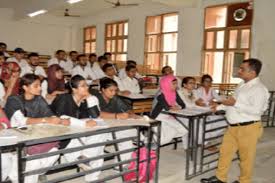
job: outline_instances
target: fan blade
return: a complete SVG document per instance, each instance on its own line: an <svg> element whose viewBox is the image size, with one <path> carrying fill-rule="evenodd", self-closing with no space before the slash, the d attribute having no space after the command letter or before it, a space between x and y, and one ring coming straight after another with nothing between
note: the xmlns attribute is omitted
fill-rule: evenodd
<svg viewBox="0 0 275 183"><path fill-rule="evenodd" d="M139 4L134 3L132 4L120 4L120 6L138 6Z"/></svg>
<svg viewBox="0 0 275 183"><path fill-rule="evenodd" d="M103 0L107 3L109 3L115 5L117 4L108 0Z"/></svg>
<svg viewBox="0 0 275 183"><path fill-rule="evenodd" d="M82 17L79 15L69 15L69 17Z"/></svg>

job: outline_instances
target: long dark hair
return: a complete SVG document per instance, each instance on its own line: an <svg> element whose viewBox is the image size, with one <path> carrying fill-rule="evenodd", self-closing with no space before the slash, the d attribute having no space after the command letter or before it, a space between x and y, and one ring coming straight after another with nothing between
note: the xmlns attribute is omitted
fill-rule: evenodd
<svg viewBox="0 0 275 183"><path fill-rule="evenodd" d="M56 78L56 72L60 70L63 70L61 66L57 64L55 64L51 65L48 69L47 76L48 74L48 93L50 94L57 90L60 91L64 91L65 89L65 84L64 77L61 79Z"/></svg>

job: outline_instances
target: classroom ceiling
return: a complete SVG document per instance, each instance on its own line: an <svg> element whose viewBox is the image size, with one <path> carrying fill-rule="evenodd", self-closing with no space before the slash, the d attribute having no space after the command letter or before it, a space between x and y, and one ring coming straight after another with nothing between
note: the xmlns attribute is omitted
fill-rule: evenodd
<svg viewBox="0 0 275 183"><path fill-rule="evenodd" d="M38 10L45 9L48 11L48 14L61 17L64 16L65 9L69 9L69 13L72 15L79 15L82 17L93 15L102 11L104 11L114 7L110 4L105 2L105 0L83 0L80 2L73 4L67 3L67 0L0 0L0 8L12 8L14 11L14 19L21 19L26 18L28 13L31 13ZM185 6L192 6L199 0L120 0L121 3L137 3L139 4L151 1L155 3L160 3L169 6L178 6L176 7ZM108 0L113 2L117 2L117 0Z"/></svg>

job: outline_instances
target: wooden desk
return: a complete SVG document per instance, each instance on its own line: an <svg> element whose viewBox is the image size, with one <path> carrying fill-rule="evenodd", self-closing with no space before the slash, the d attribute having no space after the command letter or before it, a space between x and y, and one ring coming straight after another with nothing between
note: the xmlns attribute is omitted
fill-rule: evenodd
<svg viewBox="0 0 275 183"><path fill-rule="evenodd" d="M128 102L129 102L133 109L134 113L147 113L151 112L152 108L152 105L154 97L153 95L149 95L135 94L136 95L124 96L120 96L120 97Z"/></svg>

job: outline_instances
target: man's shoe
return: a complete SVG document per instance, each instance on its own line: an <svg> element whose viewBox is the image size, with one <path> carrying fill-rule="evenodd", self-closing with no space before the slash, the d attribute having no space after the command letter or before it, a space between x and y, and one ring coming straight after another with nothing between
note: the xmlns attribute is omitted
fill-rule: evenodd
<svg viewBox="0 0 275 183"><path fill-rule="evenodd" d="M219 180L216 176L211 176L213 177L201 179L201 183L226 183L224 182Z"/></svg>
<svg viewBox="0 0 275 183"><path fill-rule="evenodd" d="M240 182L236 180L237 181L231 182L234 183L240 183Z"/></svg>

